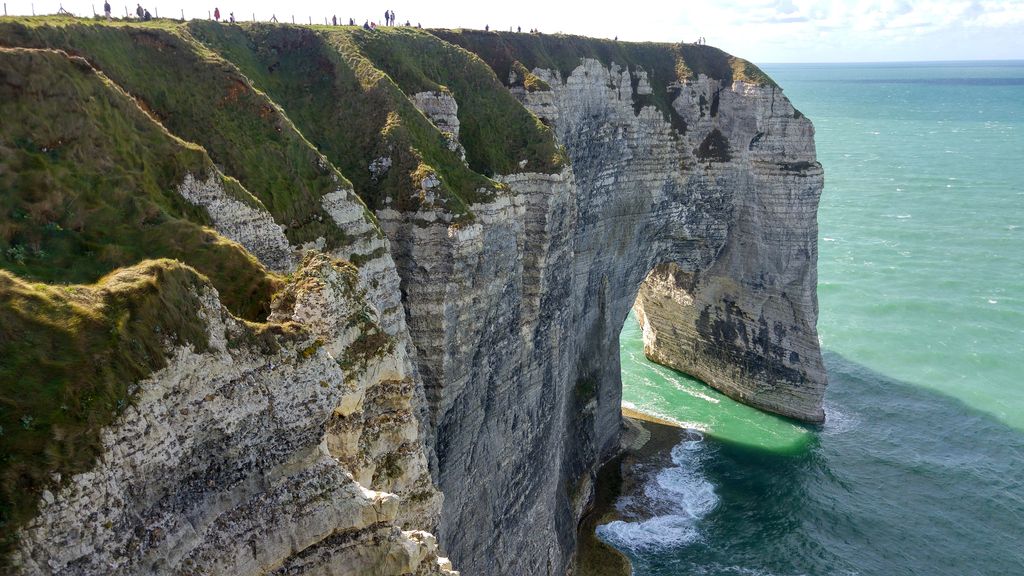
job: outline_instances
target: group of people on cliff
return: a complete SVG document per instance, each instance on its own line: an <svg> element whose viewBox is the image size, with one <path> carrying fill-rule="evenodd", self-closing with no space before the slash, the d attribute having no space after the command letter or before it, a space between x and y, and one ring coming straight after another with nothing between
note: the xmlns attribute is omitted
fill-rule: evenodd
<svg viewBox="0 0 1024 576"><path fill-rule="evenodd" d="M384 12L384 26L397 26L395 12L389 9ZM148 21L152 19L151 13L139 4L137 4L136 15L139 20ZM105 0L103 8L105 16L108 20L111 19L112 11L109 0ZM367 30L377 29L377 23L367 19L361 27ZM215 7L212 13L212 17L215 21L220 22L222 17L219 7ZM345 24L340 24L336 14L330 19L330 24L336 26ZM234 12L230 12L228 17L225 21L231 23L236 23ZM356 26L356 20L349 17L347 25L352 26ZM529 34L540 34L539 29L529 29ZM402 26L411 27L411 22L407 20ZM704 43L702 37L695 43L700 44ZM517 27L515 32L522 33L521 27ZM486 25L484 31L490 31L490 26ZM415 28L422 28L421 24L417 23ZM272 22L277 22L276 16L271 19ZM510 26L509 30L511 33L512 29Z"/></svg>
<svg viewBox="0 0 1024 576"><path fill-rule="evenodd" d="M144 9L141 4L137 4L137 7L135 12L138 19L144 21L148 21L152 19L152 16L148 9ZM104 8L105 15L109 20L111 16L111 7L108 0L105 0Z"/></svg>
<svg viewBox="0 0 1024 576"><path fill-rule="evenodd" d="M213 16L216 21L221 21L221 13L219 7L215 7L213 12ZM236 21L235 17L233 12L230 12L227 21L230 23L235 23ZM276 21L276 18L273 19Z"/></svg>
<svg viewBox="0 0 1024 576"><path fill-rule="evenodd" d="M384 13L384 26L397 26L396 16L393 10L387 9ZM377 28L376 22L366 20L362 27L368 30ZM411 22L407 20L404 24L404 26L408 27L412 26ZM350 25L354 25L354 20L350 18ZM422 28L421 24L417 23L416 28Z"/></svg>

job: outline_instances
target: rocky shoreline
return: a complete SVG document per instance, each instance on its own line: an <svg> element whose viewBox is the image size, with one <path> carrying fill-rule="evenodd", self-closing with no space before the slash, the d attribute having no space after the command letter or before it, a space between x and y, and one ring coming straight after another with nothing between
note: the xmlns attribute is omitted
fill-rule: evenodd
<svg viewBox="0 0 1024 576"><path fill-rule="evenodd" d="M668 462L670 450L685 437L687 431L670 421L632 409L622 407L623 419L622 452L601 467L596 478L593 508L583 518L579 527L578 539L579 545L576 562L578 576L630 576L632 569L628 557L617 549L601 540L596 534L597 526L616 520L625 519L615 505L621 495L632 490L639 479L637 472L649 466L655 466Z"/></svg>

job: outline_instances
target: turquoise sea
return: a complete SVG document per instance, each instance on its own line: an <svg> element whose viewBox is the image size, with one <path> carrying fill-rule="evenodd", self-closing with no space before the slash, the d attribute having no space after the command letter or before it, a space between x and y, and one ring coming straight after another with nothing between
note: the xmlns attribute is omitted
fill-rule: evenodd
<svg viewBox="0 0 1024 576"><path fill-rule="evenodd" d="M669 461L642 472L640 490L619 502L622 509L643 510L639 518L599 526L598 535L629 555L637 576L654 575L1024 575L1024 62L772 65L762 67L778 81L793 104L816 123L818 155L827 179L819 214L819 331L830 379L824 427L807 427L751 410L682 375L646 361L640 335L632 316L624 325L621 347L625 403L703 432L673 449Z"/></svg>

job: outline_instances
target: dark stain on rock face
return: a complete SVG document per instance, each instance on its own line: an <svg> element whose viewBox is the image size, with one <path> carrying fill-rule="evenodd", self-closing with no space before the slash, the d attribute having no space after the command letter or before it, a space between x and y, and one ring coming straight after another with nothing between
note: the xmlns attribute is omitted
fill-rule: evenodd
<svg viewBox="0 0 1024 576"><path fill-rule="evenodd" d="M779 163L780 168L785 172L803 172L815 167L816 163L805 161L801 161L799 162L787 162Z"/></svg>
<svg viewBox="0 0 1024 576"><path fill-rule="evenodd" d="M748 146L748 150L753 151L755 147L762 139L766 134L762 132L758 132L751 140Z"/></svg>
<svg viewBox="0 0 1024 576"><path fill-rule="evenodd" d="M694 152L699 159L711 162L729 162L731 159L731 153L728 139L717 129L713 129Z"/></svg>
<svg viewBox="0 0 1024 576"><path fill-rule="evenodd" d="M708 359L713 359L722 365L739 368L747 378L771 384L801 385L807 379L802 371L788 366L785 361L786 349L772 338L772 333L781 338L786 334L786 328L776 325L773 330L763 316L755 322L733 301L725 299L720 306L705 308L698 317L696 328L701 336L698 353ZM789 362L796 363L800 358L795 352L789 355Z"/></svg>

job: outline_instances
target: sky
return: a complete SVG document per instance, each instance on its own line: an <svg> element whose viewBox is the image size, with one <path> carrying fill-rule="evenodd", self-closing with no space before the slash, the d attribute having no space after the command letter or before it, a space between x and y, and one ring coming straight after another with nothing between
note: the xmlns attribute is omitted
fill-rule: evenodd
<svg viewBox="0 0 1024 576"><path fill-rule="evenodd" d="M319 22L336 14L340 21L381 21L385 9L395 10L399 23L406 21L426 27L508 29L515 26L537 28L546 33L561 32L634 41L692 41L703 35L707 43L757 63L798 62L848 62L1024 59L1024 0L874 0L855 2L839 0L677 0L673 1L633 0L618 3L533 0L454 2L426 2L422 0L399 0L328 2L324 0L275 1L263 0L142 0L143 6L162 16L204 18L217 5L225 17L232 10L240 20L267 20L274 14L280 21ZM92 15L93 5L102 12L102 0L4 0L9 14L54 13L61 6L78 15ZM136 0L111 0L115 15L124 13L126 4L133 13Z"/></svg>

